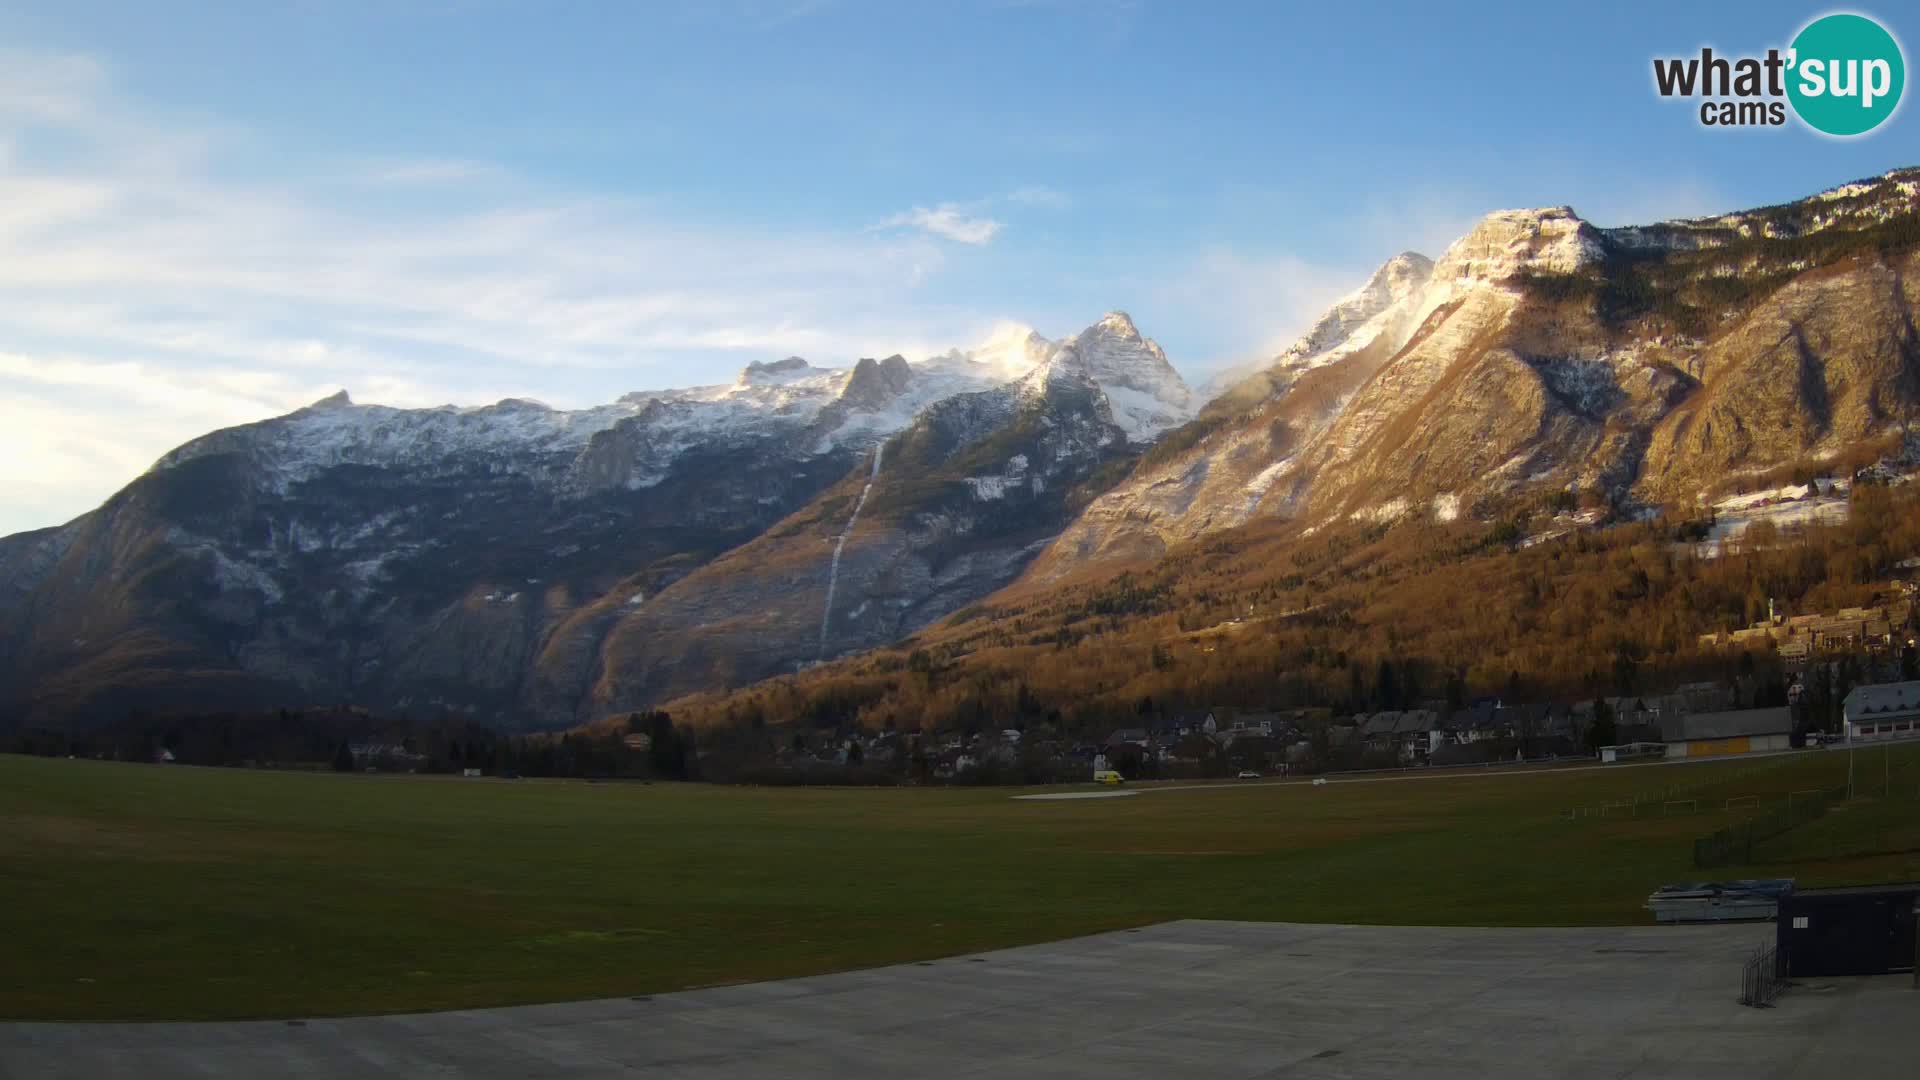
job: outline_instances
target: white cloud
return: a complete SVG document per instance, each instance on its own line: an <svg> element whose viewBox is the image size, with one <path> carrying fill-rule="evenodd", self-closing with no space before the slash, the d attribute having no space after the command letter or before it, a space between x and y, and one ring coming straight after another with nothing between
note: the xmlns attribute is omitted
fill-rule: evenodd
<svg viewBox="0 0 1920 1080"><path fill-rule="evenodd" d="M989 218L971 215L958 204L944 203L932 208L918 206L889 218L879 224L881 228L910 228L962 244L981 246L990 242L1003 228L1003 224Z"/></svg>
<svg viewBox="0 0 1920 1080"><path fill-rule="evenodd" d="M1336 300L1363 284L1371 268L1320 264L1288 254L1246 252L1216 247L1174 265L1172 274L1150 290L1152 307L1177 312L1183 322L1209 328L1209 347L1203 354L1174 358L1186 379L1198 386L1220 371L1251 361L1268 359L1282 351Z"/></svg>
<svg viewBox="0 0 1920 1080"><path fill-rule="evenodd" d="M1389 200L1375 198L1365 203L1355 216L1350 229L1367 250L1378 255L1378 262L1402 251L1413 251L1437 259L1454 242L1467 234L1482 216L1500 207L1487 205L1484 199L1456 191L1415 190Z"/></svg>
<svg viewBox="0 0 1920 1080"><path fill-rule="evenodd" d="M377 187L429 187L459 183L496 176L496 170L484 163L450 159L418 159L375 163L353 176L354 181Z"/></svg>
<svg viewBox="0 0 1920 1080"><path fill-rule="evenodd" d="M21 115L52 121L73 121L84 115L86 98L105 84L105 70L97 60L83 55L42 53L24 50L0 48L0 116Z"/></svg>
<svg viewBox="0 0 1920 1080"><path fill-rule="evenodd" d="M1611 186L1593 199L1574 206L1583 216L1599 225L1611 227L1648 224L1675 219L1717 215L1743 208L1715 184L1701 178L1668 176L1658 181L1646 180Z"/></svg>
<svg viewBox="0 0 1920 1080"><path fill-rule="evenodd" d="M136 106L115 90L110 71L86 57L0 52L0 402L0 454L32 464L0 481L0 532L57 523L93 506L174 445L214 427L265 418L346 386L358 399L399 405L472 404L525 395L566 407L600 403L632 389L726 380L748 360L794 353L841 363L887 342L958 340L997 313L932 305L916 286L943 267L942 237L984 243L999 225L936 207L922 232L887 234L856 227L751 227L705 221L658 201L552 188L487 163L447 159L303 161L298 172L262 176L256 165L278 149L263 137L203 119L185 121Z"/></svg>
<svg viewBox="0 0 1920 1080"><path fill-rule="evenodd" d="M1068 206L1072 200L1065 193L1045 185L1028 185L1013 190L1004 197L1007 202L1017 205L1058 209Z"/></svg>

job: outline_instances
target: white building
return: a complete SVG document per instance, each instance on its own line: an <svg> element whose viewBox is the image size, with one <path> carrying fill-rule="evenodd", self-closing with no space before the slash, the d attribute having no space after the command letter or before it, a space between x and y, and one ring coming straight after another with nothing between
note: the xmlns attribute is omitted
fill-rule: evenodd
<svg viewBox="0 0 1920 1080"><path fill-rule="evenodd" d="M1910 681L1855 687L1843 701L1844 734L1849 742L1876 742L1904 739L1920 738L1920 682Z"/></svg>

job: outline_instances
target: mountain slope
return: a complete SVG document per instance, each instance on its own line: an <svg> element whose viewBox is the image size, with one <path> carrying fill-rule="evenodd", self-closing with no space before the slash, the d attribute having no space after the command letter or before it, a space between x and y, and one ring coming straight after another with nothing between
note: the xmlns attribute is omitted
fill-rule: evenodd
<svg viewBox="0 0 1920 1080"><path fill-rule="evenodd" d="M1155 558L1174 544L1252 520L1485 516L1531 492L1558 492L1603 506L1690 501L1736 476L1832 455L1888 434L1920 401L1914 324L1919 173L1908 169L1780 207L1630 229L1599 230L1564 207L1490 214L1425 272L1418 256L1400 255L1272 364L1228 390L1091 507L1034 566L1031 579L1042 583Z"/></svg>
<svg viewBox="0 0 1920 1080"><path fill-rule="evenodd" d="M601 672L581 717L620 711L714 685L738 685L895 640L1005 585L1150 438L1187 418L1187 390L1156 344L1142 337L1126 315L1115 313L1060 345L1026 377L996 389L942 400L824 495L763 534L622 615L607 636Z"/></svg>
<svg viewBox="0 0 1920 1080"><path fill-rule="evenodd" d="M1118 312L1058 344L1011 326L980 348L911 362L897 356L826 370L796 358L751 365L730 385L640 393L575 413L517 400L477 409L394 410L332 398L287 416L208 435L176 450L97 510L59 528L0 539L0 721L86 719L157 708L353 702L393 710L455 711L507 726L558 724L642 707L682 692L743 683L893 641L1012 582L1029 591L1149 563L1208 538L1284 534L1297 543L1347 523L1494 521L1584 507L1583 521L1630 519L1772 473L1867 459L1904 436L1920 400L1920 170L1903 170L1777 207L1634 228L1598 229L1565 207L1492 213L1436 260L1397 255L1289 348L1200 410L1158 347Z"/></svg>
<svg viewBox="0 0 1920 1080"><path fill-rule="evenodd" d="M560 656L576 655L575 694L591 676L593 613L654 593L806 503L932 402L998 384L1035 366L1051 347L1031 331L1003 334L977 355L954 352L920 363L865 360L850 370L818 369L797 358L749 366L733 385L633 394L611 405L569 413L518 400L478 409L403 410L353 404L343 393L288 416L213 433L175 450L100 508L63 527L0 540L0 700L28 719L113 716L127 709L352 701L391 709L453 710L509 726L525 721L527 701L553 694L528 680L537 660L548 681L563 675Z"/></svg>

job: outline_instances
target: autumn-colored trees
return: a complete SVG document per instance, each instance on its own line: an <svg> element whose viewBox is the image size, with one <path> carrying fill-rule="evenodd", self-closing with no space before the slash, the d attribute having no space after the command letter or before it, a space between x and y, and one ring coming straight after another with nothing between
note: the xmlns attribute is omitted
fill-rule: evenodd
<svg viewBox="0 0 1920 1080"><path fill-rule="evenodd" d="M1920 551L1920 501L1910 490L1858 484L1845 523L1785 529L1758 525L1717 558L1694 545L1695 523L1669 518L1583 530L1523 547L1525 539L1553 529L1555 507L1540 507L1516 530L1514 512L1478 523L1346 526L1309 535L1272 521L1222 534L1173 551L1153 566L1045 590L1008 590L899 646L720 696L691 698L671 705L676 717L720 725L750 714L764 723L926 730L986 729L1045 719L1088 733L1136 722L1145 700L1157 711L1224 705L1263 709L1320 706L1351 712L1498 695L1514 700L1574 700L1606 694L1658 692L1680 682L1748 673L1774 684L1782 665L1769 650L1749 659L1699 645L1699 634L1738 628L1765 617L1770 599L1784 612L1831 611L1885 597L1896 562Z"/></svg>

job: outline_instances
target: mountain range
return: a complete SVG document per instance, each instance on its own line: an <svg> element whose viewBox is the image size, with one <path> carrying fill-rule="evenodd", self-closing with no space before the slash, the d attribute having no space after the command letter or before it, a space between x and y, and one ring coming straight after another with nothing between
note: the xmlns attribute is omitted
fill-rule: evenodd
<svg viewBox="0 0 1920 1080"><path fill-rule="evenodd" d="M1117 312L1079 335L1055 343L1024 327L1007 327L979 347L910 362L897 355L837 370L794 358L750 364L731 385L630 394L609 405L570 413L519 399L479 408L398 409L353 403L344 392L282 417L212 433L174 450L99 508L63 526L0 538L0 695L17 721L57 724L154 711L351 702L385 710L459 713L507 727L561 726L602 708L635 708L663 692L786 670L895 637L1006 582L1087 497L1084 482L1192 416L1188 390L1159 349ZM726 554L739 584L704 569ZM868 485L875 489L871 512L855 515Z"/></svg>
<svg viewBox="0 0 1920 1080"><path fill-rule="evenodd" d="M733 687L894 642L1007 586L1031 589L1123 571L1261 520L1290 519L1306 534L1339 522L1484 521L1541 492L1591 523L1707 500L1725 486L1903 437L1920 396L1920 170L1901 170L1780 206L1632 228L1597 228L1566 207L1491 213L1438 257L1395 255L1287 349L1198 395L1121 312L1057 342L1011 327L975 349L821 369L798 357L751 364L729 385L630 394L611 404L572 413L517 399L479 408L392 409L334 396L282 417L212 433L174 450L100 507L62 526L0 538L0 723L84 724L129 712L351 702L382 710L458 713L508 728L553 728L650 706L693 691Z"/></svg>

